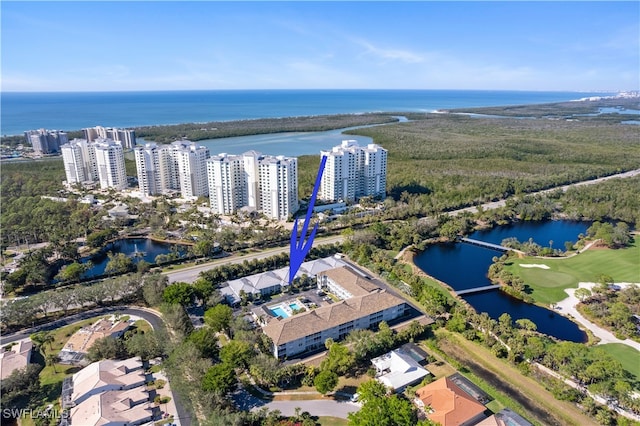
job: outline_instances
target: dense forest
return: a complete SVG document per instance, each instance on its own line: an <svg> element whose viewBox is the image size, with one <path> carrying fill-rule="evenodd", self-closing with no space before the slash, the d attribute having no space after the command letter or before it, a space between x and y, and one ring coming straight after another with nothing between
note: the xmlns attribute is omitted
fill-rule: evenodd
<svg viewBox="0 0 640 426"><path fill-rule="evenodd" d="M640 161L637 127L630 125L588 122L494 118L478 118L449 114L428 114L409 122L351 130L347 133L368 136L389 151L388 164L387 193L396 201L410 194L421 195L419 202L432 212L447 210L499 199L516 194L521 194L637 168ZM318 157L300 157L299 184L301 194L309 193L315 168L309 165L319 162Z"/></svg>

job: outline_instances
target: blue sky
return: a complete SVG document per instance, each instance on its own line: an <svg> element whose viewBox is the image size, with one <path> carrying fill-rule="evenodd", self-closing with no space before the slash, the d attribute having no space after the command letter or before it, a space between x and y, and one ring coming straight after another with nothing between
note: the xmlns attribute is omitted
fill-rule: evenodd
<svg viewBox="0 0 640 426"><path fill-rule="evenodd" d="M640 2L268 2L31 2L1 1L1 87L3 91L102 91L125 90L358 88L401 89L475 89L591 91L639 90L640 86Z"/></svg>

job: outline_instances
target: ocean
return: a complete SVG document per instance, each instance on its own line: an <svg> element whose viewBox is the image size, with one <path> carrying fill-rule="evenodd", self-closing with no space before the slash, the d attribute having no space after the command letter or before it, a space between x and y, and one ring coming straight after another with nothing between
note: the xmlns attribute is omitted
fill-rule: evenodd
<svg viewBox="0 0 640 426"><path fill-rule="evenodd" d="M534 104L575 100L586 97L611 95L611 93L577 92L497 91L460 90L235 90L231 91L164 91L142 92L2 92L1 97L0 135L18 135L27 130L43 128L70 131L96 126L129 128L140 126L173 124L193 122L227 121L249 119L374 112L425 112L449 108Z"/></svg>

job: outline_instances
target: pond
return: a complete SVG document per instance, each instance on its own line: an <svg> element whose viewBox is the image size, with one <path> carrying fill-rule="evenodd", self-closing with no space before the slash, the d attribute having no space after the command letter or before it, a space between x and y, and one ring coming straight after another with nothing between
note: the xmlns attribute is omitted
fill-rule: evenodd
<svg viewBox="0 0 640 426"><path fill-rule="evenodd" d="M492 284L486 276L494 256L500 256L501 252L465 243L447 243L430 246L415 258L416 265L428 274L448 284L455 290L462 290L485 286ZM579 342L586 342L586 334L572 321L548 309L523 302L497 290L465 295L464 299L479 312L486 312L495 320L503 313L508 313L514 321L526 317L536 323L539 332L564 340ZM542 222L520 222L487 230L474 232L469 238L496 244L500 244L504 238L514 237L521 241L527 241L530 237L541 246L548 247L551 241L553 247L563 248L566 241L576 242L580 233L584 234L590 225L590 222L558 221L546 221Z"/></svg>
<svg viewBox="0 0 640 426"><path fill-rule="evenodd" d="M117 240L109 245L104 251L90 259L88 258L83 258L81 263L85 263L90 260L93 264L93 267L83 274L84 278L96 277L104 274L109 259L107 254L108 252L117 253L123 253L132 258L134 263L144 260L149 263L155 263L156 256L163 254L168 254L175 250L183 257L186 253L186 246L154 241L146 238L132 238Z"/></svg>

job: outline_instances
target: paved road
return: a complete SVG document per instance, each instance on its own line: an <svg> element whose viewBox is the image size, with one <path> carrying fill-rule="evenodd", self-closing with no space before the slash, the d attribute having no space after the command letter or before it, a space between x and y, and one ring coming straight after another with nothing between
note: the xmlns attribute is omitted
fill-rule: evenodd
<svg viewBox="0 0 640 426"><path fill-rule="evenodd" d="M134 315L142 318L149 322L154 329L164 328L164 324L160 316L152 311L147 309L133 308L126 306L110 307L100 308L72 315L66 317L49 323L26 329L18 332L4 335L0 337L0 345L2 345L29 337L33 333L39 331L47 331L52 330L87 319L92 318L96 316L118 312L127 315Z"/></svg>
<svg viewBox="0 0 640 426"><path fill-rule="evenodd" d="M607 180L618 178L627 178L636 176L640 174L640 169L636 169L628 172L613 175L591 180L574 183L558 187L556 187L534 193L528 194L529 195L543 194L560 190L565 192L570 188L576 186L590 185L600 183ZM483 210L490 210L505 206L506 200L498 200L500 201L491 202L483 204L482 205ZM455 216L464 212L476 213L478 207L474 206L449 212L449 216Z"/></svg>
<svg viewBox="0 0 640 426"><path fill-rule="evenodd" d="M168 278L170 283L177 282L186 282L190 283L195 281L201 272L220 266L230 264L237 264L256 259L262 259L282 253L289 253L289 245L285 246L267 249L256 253L252 253L244 255L236 255L215 260L204 264L192 266L174 271L163 272ZM342 242L344 237L340 236L330 236L332 237L316 238L314 246L324 245Z"/></svg>

